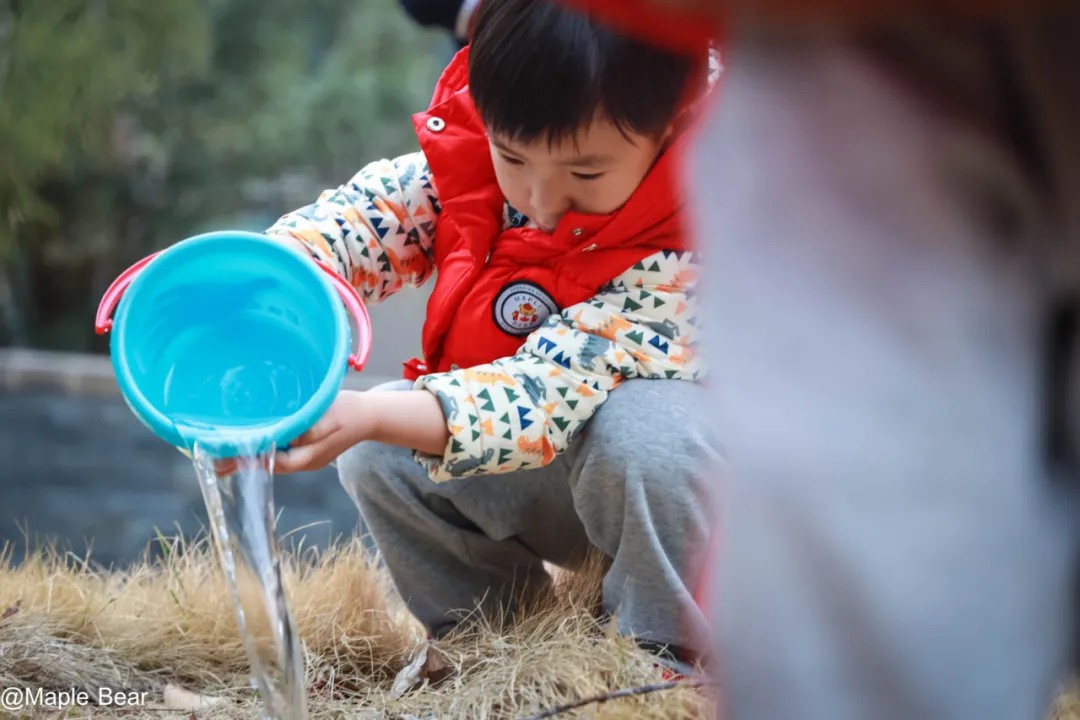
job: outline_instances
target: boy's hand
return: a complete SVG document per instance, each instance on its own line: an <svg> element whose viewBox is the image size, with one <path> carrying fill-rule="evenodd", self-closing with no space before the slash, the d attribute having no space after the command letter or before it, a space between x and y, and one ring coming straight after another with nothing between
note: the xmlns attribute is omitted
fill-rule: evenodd
<svg viewBox="0 0 1080 720"><path fill-rule="evenodd" d="M352 391L342 391L326 413L314 426L291 443L289 451L277 453L275 459L275 471L281 474L317 470L326 466L351 447L361 441L372 437L375 423L373 414L367 409L366 393Z"/></svg>
<svg viewBox="0 0 1080 720"><path fill-rule="evenodd" d="M275 470L281 474L322 469L354 445L362 441L373 440L441 456L449 440L449 433L441 406L431 392L409 391L364 392L342 391L324 416L309 430L294 441L287 452L278 452L275 458Z"/></svg>

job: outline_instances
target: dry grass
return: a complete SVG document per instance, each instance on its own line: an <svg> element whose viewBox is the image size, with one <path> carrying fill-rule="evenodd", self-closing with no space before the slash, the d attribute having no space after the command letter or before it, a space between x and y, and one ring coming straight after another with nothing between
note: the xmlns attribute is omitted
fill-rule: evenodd
<svg viewBox="0 0 1080 720"><path fill-rule="evenodd" d="M314 718L516 718L599 693L660 682L652 658L629 640L606 632L595 618L599 589L599 572L562 576L556 589L511 623L478 619L437 646L449 667L446 679L395 698L390 691L396 674L410 662L424 642L421 632L391 593L383 576L356 541L322 553L291 554L283 563L287 590L306 656L311 711ZM179 684L195 692L229 699L225 705L197 713L198 718L257 717L259 705L248 685L246 657L237 632L225 580L207 543L163 542L164 554L124 572L103 572L53 550L42 551L15 566L7 552L0 552L0 687L21 686L55 689L108 687L150 691L150 699L160 701L165 683ZM591 706L576 717L693 718L708 716L712 705L702 690L683 688ZM123 717L191 718L191 712L129 711Z"/></svg>
<svg viewBox="0 0 1080 720"><path fill-rule="evenodd" d="M421 632L396 600L384 577L356 541L324 552L291 554L283 564L287 588L306 655L311 717L404 720L435 718L518 718L596 694L660 682L652 658L626 639L605 631L595 619L601 570L561 576L556 589L512 622L479 620L439 644L439 654L447 664L448 677L396 698L391 691L394 678L425 644ZM164 542L162 558L143 562L126 572L103 572L49 548L15 565L6 551L0 551L0 688L18 686L58 689L107 687L149 691L149 699L160 703L166 683L179 684L195 692L227 699L221 706L202 711L110 710L110 715L137 719L257 718L260 705L248 686L246 657L237 632L225 580L207 543ZM701 689L682 688L593 706L564 717L672 719L709 717L713 704ZM1080 720L1080 693L1063 693L1051 713L1052 720Z"/></svg>

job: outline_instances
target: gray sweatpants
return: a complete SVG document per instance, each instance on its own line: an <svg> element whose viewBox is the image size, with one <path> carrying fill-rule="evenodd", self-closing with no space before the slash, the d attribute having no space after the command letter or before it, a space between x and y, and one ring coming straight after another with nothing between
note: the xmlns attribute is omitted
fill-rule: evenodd
<svg viewBox="0 0 1080 720"><path fill-rule="evenodd" d="M550 583L543 561L570 568L578 567L592 546L613 560L603 582L603 606L616 615L618 631L650 642L699 654L707 647L709 633L690 589L706 540L712 485L703 469L717 460L715 446L705 437L701 385L671 380L631 380L615 390L567 450L545 468L491 476L474 476L436 485L406 449L373 442L360 443L337 461L342 484L357 504L399 593L413 614L437 637L481 601L489 609L511 606L515 593ZM393 389L412 387L404 382Z"/></svg>
<svg viewBox="0 0 1080 720"><path fill-rule="evenodd" d="M706 290L717 418L732 469L719 500L724 512L714 591L724 692L731 720L1041 719L1066 669L1075 629L1080 476L1068 450L1078 428L1076 311L1080 290L1080 14L1076 9L1044 18L983 25L915 26L875 36L737 28L727 61L720 105L701 141L695 161L696 220L711 265Z"/></svg>

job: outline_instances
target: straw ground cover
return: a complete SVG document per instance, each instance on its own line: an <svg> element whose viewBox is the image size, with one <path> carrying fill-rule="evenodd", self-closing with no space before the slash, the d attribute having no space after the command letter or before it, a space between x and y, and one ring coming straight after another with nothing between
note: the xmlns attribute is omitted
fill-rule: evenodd
<svg viewBox="0 0 1080 720"><path fill-rule="evenodd" d="M355 541L321 553L294 552L283 561L286 585L306 657L309 704L313 718L521 718L601 693L664 683L652 657L627 640L608 632L596 618L600 571L562 575L553 592L538 600L514 622L478 621L431 649L420 672L401 673L427 647L423 635L395 598L384 575ZM147 692L148 706L106 710L107 714L128 718L257 718L260 704L248 685L246 656L236 628L226 584L208 542L163 541L162 556L124 571L103 571L54 550L43 550L16 564L7 552L0 553L0 688L23 687L51 690L112 688ZM681 687L590 705L560 717L635 718L694 718L708 715L712 707L708 688ZM397 676L416 678L416 686L403 693L394 688Z"/></svg>
<svg viewBox="0 0 1080 720"><path fill-rule="evenodd" d="M664 683L650 656L596 621L600 571L561 575L554 591L538 600L512 623L491 620L475 623L431 649L357 540L322 553L298 552L286 556L284 570L295 619L304 645L311 717L405 720L432 718L524 718L589 697ZM122 572L98 570L71 556L47 548L16 564L8 552L0 552L0 686L53 690L111 688L146 692L147 706L99 710L95 716L134 718L257 718L260 705L248 685L247 664L223 576L207 542L162 541L162 556ZM711 716L710 688L681 687L588 705L559 717L622 718L697 718ZM1080 694L1065 692L1048 715L1056 720L1080 720ZM34 716L77 717L91 710L39 711ZM21 714L0 711L0 718Z"/></svg>

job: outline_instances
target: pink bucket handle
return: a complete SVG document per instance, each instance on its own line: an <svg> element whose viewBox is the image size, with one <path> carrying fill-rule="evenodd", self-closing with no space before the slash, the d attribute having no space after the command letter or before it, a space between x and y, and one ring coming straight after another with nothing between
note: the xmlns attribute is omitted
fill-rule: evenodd
<svg viewBox="0 0 1080 720"><path fill-rule="evenodd" d="M159 255L160 251L138 261L122 273L112 282L100 301L95 318L95 330L98 335L104 335L112 329L113 325L111 315L119 303L122 296L135 278L149 262Z"/></svg>
<svg viewBox="0 0 1080 720"><path fill-rule="evenodd" d="M333 269L318 259L314 259L315 263L327 274L338 292L347 309L353 316L356 321L357 329L357 351L347 359L350 367L357 371L362 371L370 355L372 341L371 324L369 314L363 301L355 287L341 276Z"/></svg>
<svg viewBox="0 0 1080 720"><path fill-rule="evenodd" d="M371 321L365 305L356 289L329 266L315 258L316 265L327 274L346 307L356 320L357 328L357 350L348 359L349 366L357 371L363 370L369 358L372 344ZM104 335L112 329L113 321L111 317L121 298L135 278L162 250L138 261L122 273L112 282L100 301L95 318L95 330L98 335Z"/></svg>

